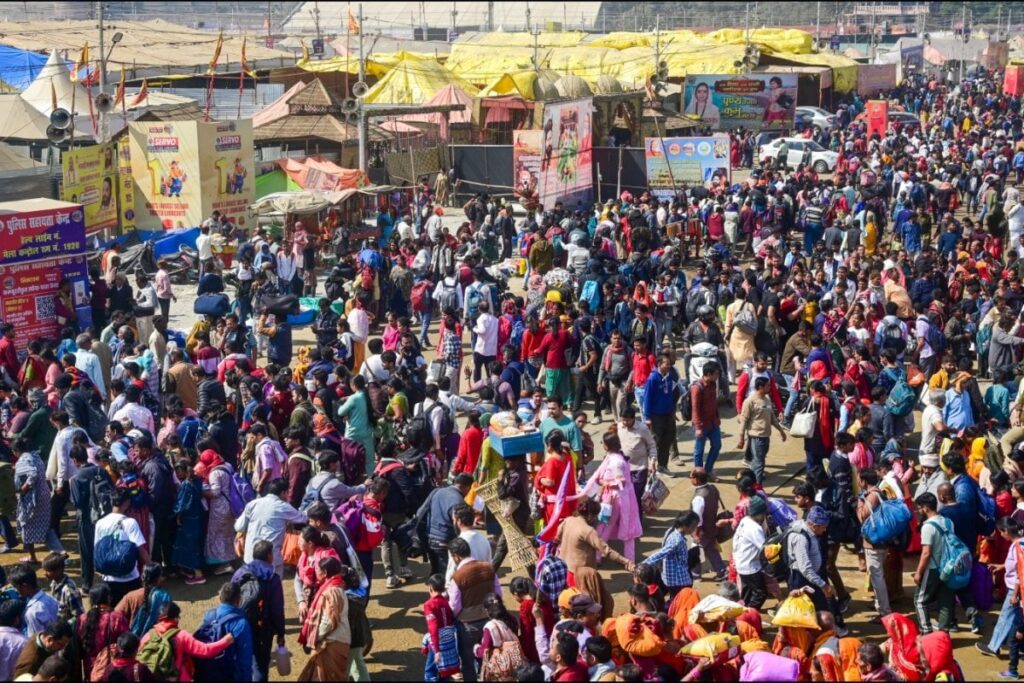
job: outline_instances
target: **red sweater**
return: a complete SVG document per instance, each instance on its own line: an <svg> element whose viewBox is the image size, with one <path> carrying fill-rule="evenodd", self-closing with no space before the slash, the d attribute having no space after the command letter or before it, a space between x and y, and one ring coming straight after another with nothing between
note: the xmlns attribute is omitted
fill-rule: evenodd
<svg viewBox="0 0 1024 683"><path fill-rule="evenodd" d="M442 595L433 595L423 605L432 652L427 655L432 657L434 652L440 651L440 628L449 627L455 625L455 618L452 610L446 598ZM448 669L443 669L438 672L441 677L448 677L459 672L458 666Z"/></svg>
<svg viewBox="0 0 1024 683"><path fill-rule="evenodd" d="M483 432L480 427L470 426L462 433L459 445L457 457L453 466L453 473L463 473L473 474L478 462L482 448L483 437Z"/></svg>

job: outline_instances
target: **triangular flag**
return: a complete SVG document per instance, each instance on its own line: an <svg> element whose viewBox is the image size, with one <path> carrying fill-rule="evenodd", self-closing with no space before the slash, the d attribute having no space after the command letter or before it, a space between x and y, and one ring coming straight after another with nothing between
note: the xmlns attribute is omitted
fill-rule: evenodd
<svg viewBox="0 0 1024 683"><path fill-rule="evenodd" d="M121 71L120 80L115 95L114 104L116 105L124 103L126 83L126 74L124 65L121 65Z"/></svg>
<svg viewBox="0 0 1024 683"><path fill-rule="evenodd" d="M361 28L359 23L356 19L352 13L351 6L348 7L347 24L347 29L350 34L354 33L356 34L360 33Z"/></svg>
<svg viewBox="0 0 1024 683"><path fill-rule="evenodd" d="M51 109L55 111L58 107L58 100L55 85L52 79L50 80L51 98Z"/></svg>
<svg viewBox="0 0 1024 683"><path fill-rule="evenodd" d="M144 79L143 83L137 95L134 97L129 106L134 107L139 105L143 103L148 97L148 82Z"/></svg>
<svg viewBox="0 0 1024 683"><path fill-rule="evenodd" d="M213 56L209 64L208 74L213 74L216 70L217 64L220 57L223 45L223 32L221 31L218 36Z"/></svg>
<svg viewBox="0 0 1024 683"><path fill-rule="evenodd" d="M308 47L305 43L303 39L300 39L300 43L302 48L302 55L301 62L308 62L310 59L310 55Z"/></svg>
<svg viewBox="0 0 1024 683"><path fill-rule="evenodd" d="M70 74L70 79L73 83L78 82L80 70L88 65L89 57L89 52L88 43L86 42L83 47L78 61L75 64Z"/></svg>
<svg viewBox="0 0 1024 683"><path fill-rule="evenodd" d="M251 70L248 64L246 54L246 37L243 37L243 40L241 48L241 69L242 73L254 79L257 77L255 71Z"/></svg>

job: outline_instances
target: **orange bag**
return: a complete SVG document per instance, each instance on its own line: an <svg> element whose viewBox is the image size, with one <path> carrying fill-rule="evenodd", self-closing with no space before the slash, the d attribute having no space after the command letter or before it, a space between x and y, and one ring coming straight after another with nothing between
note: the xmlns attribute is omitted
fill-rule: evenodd
<svg viewBox="0 0 1024 683"><path fill-rule="evenodd" d="M282 551L284 565L297 566L302 553L301 546L301 534L295 531L287 531L285 535Z"/></svg>

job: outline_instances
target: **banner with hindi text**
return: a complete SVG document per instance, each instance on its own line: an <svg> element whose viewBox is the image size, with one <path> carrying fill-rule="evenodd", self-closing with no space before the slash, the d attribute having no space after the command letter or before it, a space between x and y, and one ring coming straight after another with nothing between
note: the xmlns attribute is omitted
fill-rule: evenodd
<svg viewBox="0 0 1024 683"><path fill-rule="evenodd" d="M115 190L118 170L114 154L114 143L103 144L71 149L64 153L62 159L62 186L61 197L64 201L83 205L85 229L87 234L114 229L118 227L118 210Z"/></svg>

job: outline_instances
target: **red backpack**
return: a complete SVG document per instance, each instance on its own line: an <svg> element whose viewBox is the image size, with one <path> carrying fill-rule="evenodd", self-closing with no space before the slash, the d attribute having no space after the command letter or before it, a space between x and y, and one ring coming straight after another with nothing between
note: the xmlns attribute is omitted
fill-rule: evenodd
<svg viewBox="0 0 1024 683"><path fill-rule="evenodd" d="M412 287L411 297L412 309L416 312L429 312L432 308L432 283L428 280L422 280Z"/></svg>

